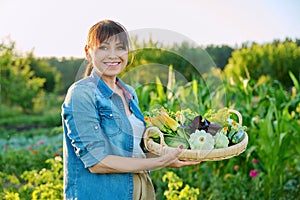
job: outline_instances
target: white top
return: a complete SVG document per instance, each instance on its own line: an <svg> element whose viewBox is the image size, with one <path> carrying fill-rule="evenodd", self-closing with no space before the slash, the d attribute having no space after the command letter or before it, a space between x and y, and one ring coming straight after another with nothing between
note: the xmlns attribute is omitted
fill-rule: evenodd
<svg viewBox="0 0 300 200"><path fill-rule="evenodd" d="M139 119L133 114L131 114L128 118L130 122L133 129L134 144L133 153L133 157L138 158L146 158L146 157L140 146L140 143L142 139L145 128L145 127L142 121Z"/></svg>

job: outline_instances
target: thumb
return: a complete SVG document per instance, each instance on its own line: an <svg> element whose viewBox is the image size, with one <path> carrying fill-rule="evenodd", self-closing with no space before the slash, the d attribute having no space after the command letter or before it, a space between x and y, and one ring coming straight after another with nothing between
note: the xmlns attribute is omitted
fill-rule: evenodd
<svg viewBox="0 0 300 200"><path fill-rule="evenodd" d="M177 152L177 156L180 155L183 150L184 146L183 145L179 145L177 149L176 148Z"/></svg>

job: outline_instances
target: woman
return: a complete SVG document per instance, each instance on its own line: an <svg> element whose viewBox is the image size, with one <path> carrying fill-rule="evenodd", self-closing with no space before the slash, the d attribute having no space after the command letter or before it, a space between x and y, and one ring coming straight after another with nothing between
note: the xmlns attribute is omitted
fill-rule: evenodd
<svg viewBox="0 0 300 200"><path fill-rule="evenodd" d="M102 20L90 28L85 49L86 57L89 62L85 78L73 84L69 89L65 100L62 106L62 114L64 130L64 193L65 199L87 200L110 199L155 199L154 189L147 171L163 167L180 167L197 164L200 162L179 161L177 157L181 153L181 149L160 157L147 158L139 145L145 128L144 118L138 106L138 99L133 88L127 85L117 77L127 65L129 44L128 34L123 26L111 20Z"/></svg>

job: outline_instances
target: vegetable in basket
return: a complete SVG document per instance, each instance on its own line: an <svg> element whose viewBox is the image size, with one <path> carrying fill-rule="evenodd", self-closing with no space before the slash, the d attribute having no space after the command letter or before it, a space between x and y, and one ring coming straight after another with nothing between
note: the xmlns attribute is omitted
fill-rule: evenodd
<svg viewBox="0 0 300 200"><path fill-rule="evenodd" d="M237 144L243 140L245 136L246 127L238 123L234 120L230 118L230 113L228 108L224 108L217 111L213 110L210 110L202 116L194 112L189 109L178 111L175 114L171 112L169 113L163 108L153 110L152 114L144 118L148 126L155 126L159 128L163 134L166 144L171 147L177 147L181 145L186 149L210 150L214 148L225 148L231 145ZM160 139L159 135L154 136L150 136L155 142L160 143Z"/></svg>
<svg viewBox="0 0 300 200"><path fill-rule="evenodd" d="M204 130L196 130L195 132L191 134L189 140L188 139L191 149L206 150L212 150L214 147L214 139L212 135L208 133Z"/></svg>
<svg viewBox="0 0 300 200"><path fill-rule="evenodd" d="M167 111L163 108L156 110L158 109L151 111L155 114L148 116L146 116L145 119L147 126L155 126L159 128L159 129L164 135L165 142L168 146L173 147L177 147L181 145L186 149L190 148L189 147L189 144L187 140L188 136L185 130L180 126L179 122L178 122L171 117L169 115ZM151 134L151 137L155 142L160 143L160 138L158 134L156 135Z"/></svg>
<svg viewBox="0 0 300 200"><path fill-rule="evenodd" d="M227 131L228 135L227 136L229 139L231 143L236 144L242 141L245 135L245 132L247 128L238 123L234 120L233 119L228 119L227 121L227 125L228 129Z"/></svg>
<svg viewBox="0 0 300 200"><path fill-rule="evenodd" d="M228 147L229 143L229 141L228 137L220 132L217 132L215 136L214 135L215 143L215 148L224 148Z"/></svg>
<svg viewBox="0 0 300 200"><path fill-rule="evenodd" d="M176 148L181 145L183 145L181 146L185 149L188 149L190 147L189 143L185 138L178 136L167 136L169 137L164 137L164 140L166 144L170 147L172 147Z"/></svg>
<svg viewBox="0 0 300 200"><path fill-rule="evenodd" d="M158 127L161 131L172 134L175 134L179 126L179 123L170 117L166 110L163 108L161 108L159 114L155 116L151 117L145 117L145 120L148 126L154 126Z"/></svg>
<svg viewBox="0 0 300 200"><path fill-rule="evenodd" d="M197 130L204 130L212 135L215 135L221 127L220 125L215 123L211 123L210 121L205 118L204 118L200 115L199 115L195 117L192 122L191 125L190 130L191 128L191 133L193 133Z"/></svg>

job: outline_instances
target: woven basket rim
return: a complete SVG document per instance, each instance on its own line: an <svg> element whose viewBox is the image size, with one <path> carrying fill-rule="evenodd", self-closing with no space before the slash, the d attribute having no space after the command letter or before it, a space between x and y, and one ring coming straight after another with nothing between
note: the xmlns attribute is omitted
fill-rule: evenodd
<svg viewBox="0 0 300 200"><path fill-rule="evenodd" d="M245 131L245 135L242 141L234 145L224 148L218 148L210 150L198 150L184 149L180 155L179 158L181 160L205 161L215 161L227 159L231 158L240 154L244 152L246 149L248 142L248 135ZM164 140L163 133L156 127L148 127L146 130L143 138L146 149L150 152L155 154L159 156L166 154L169 152L176 150L176 148L170 147L164 142ZM150 133L150 131L155 131L159 133L161 138L161 142L160 144L155 142L149 137ZM239 123L242 124L242 118L239 112L235 110L230 110L230 112L232 112L238 115L239 119Z"/></svg>

